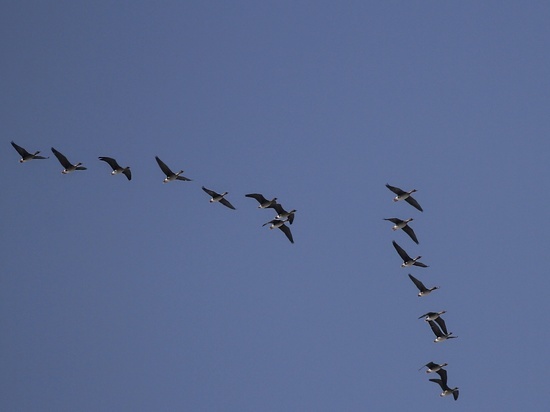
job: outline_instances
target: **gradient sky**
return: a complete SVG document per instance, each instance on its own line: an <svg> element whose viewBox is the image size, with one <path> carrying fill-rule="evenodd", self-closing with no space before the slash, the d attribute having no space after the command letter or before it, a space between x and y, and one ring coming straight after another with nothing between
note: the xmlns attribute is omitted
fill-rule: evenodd
<svg viewBox="0 0 550 412"><path fill-rule="evenodd" d="M550 278L547 268L550 130L550 6L547 2L477 1L449 2L426 1L342 2L317 1L81 2L4 1L0 18L2 148L0 152L2 231L0 290L0 409L7 411L422 411L440 409L470 411L548 410ZM274 216L243 195L254 191L278 199L286 209L298 209L292 229L296 244L290 244L281 232L260 226ZM461 387L459 401L439 397L440 390L419 367L429 361L448 362L449 385ZM445 309L447 326L460 338L438 344L420 314ZM424 214L402 202L394 203L385 183L416 190ZM401 232L392 232L387 217L413 218L419 246ZM155 155L194 181L163 184ZM89 169L66 176L50 151L52 146ZM108 155L133 168L133 181L109 174L110 168L96 157ZM402 269L392 239L431 267ZM40 150L51 159L20 164L11 140L32 151ZM209 202L201 186L228 193L236 211ZM421 300L407 273L442 289Z"/></svg>

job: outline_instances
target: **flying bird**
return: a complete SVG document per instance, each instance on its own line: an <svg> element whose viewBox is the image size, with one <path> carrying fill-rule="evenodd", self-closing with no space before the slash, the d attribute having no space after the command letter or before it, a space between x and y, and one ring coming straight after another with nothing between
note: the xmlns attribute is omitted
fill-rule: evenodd
<svg viewBox="0 0 550 412"><path fill-rule="evenodd" d="M229 192L225 192L221 194L220 194L212 190L208 189L203 186L202 185L202 190L206 192L207 194L211 196L210 202L218 202L231 209L235 210L235 208L229 201L224 198L228 193Z"/></svg>
<svg viewBox="0 0 550 412"><path fill-rule="evenodd" d="M385 218L384 220L394 223L392 230L397 230L401 229L417 244L419 244L418 240L413 230L408 224L409 222L413 221L413 218L408 218L410 219L403 220L396 218Z"/></svg>
<svg viewBox="0 0 550 412"><path fill-rule="evenodd" d="M453 388L449 388L445 378L445 382L443 379L429 379L429 381L436 383L441 387L442 391L441 395L439 396L444 397L452 394L455 401L458 399L459 395L459 388L457 387Z"/></svg>
<svg viewBox="0 0 550 412"><path fill-rule="evenodd" d="M441 324L445 325L444 322L437 322L437 325L436 322L437 320L441 320L443 319L439 318L435 321L427 321L436 337L437 338L433 341L436 343L442 342L448 339L457 338L457 336L452 336L452 332L447 333L446 327L439 328L438 325L442 325Z"/></svg>
<svg viewBox="0 0 550 412"><path fill-rule="evenodd" d="M420 316L418 319L425 318L425 321L430 321L430 320L434 321L439 318L442 314L446 313L446 311L444 309L443 311L437 312L428 312ZM442 330L446 331L446 328Z"/></svg>
<svg viewBox="0 0 550 412"><path fill-rule="evenodd" d="M177 180L186 181L190 181L192 180L180 175L185 171L181 170L175 174L158 156L154 156L159 166L163 172L164 174L165 172L166 177L163 181L163 183L167 183L171 181Z"/></svg>
<svg viewBox="0 0 550 412"><path fill-rule="evenodd" d="M19 154L22 158L18 161L21 163L29 161L35 159L47 159L50 157L39 156L40 151L37 151L33 153L30 153L26 150L12 141L11 140L11 144Z"/></svg>
<svg viewBox="0 0 550 412"><path fill-rule="evenodd" d="M439 289L439 286L435 286L430 288L426 288L424 284L419 280L410 274L408 274L408 275L411 280L419 290L418 297L426 296L430 294L433 291Z"/></svg>
<svg viewBox="0 0 550 412"><path fill-rule="evenodd" d="M426 373L435 373L442 369L443 367L448 366L448 363L438 364L437 364L433 362L429 362L423 366L418 370L420 370L425 367L427 368Z"/></svg>
<svg viewBox="0 0 550 412"><path fill-rule="evenodd" d="M259 204L258 208L263 208L261 209L268 208L274 208L277 203L277 198L274 198L270 200L266 199L262 194L254 193L250 193L252 194L247 194L244 196L251 198L253 198L259 202Z"/></svg>
<svg viewBox="0 0 550 412"><path fill-rule="evenodd" d="M278 228L284 233L291 243L294 243L293 237L290 228L284 224L287 221L285 220L274 219L262 225L263 226L269 225L270 223L270 229Z"/></svg>
<svg viewBox="0 0 550 412"><path fill-rule="evenodd" d="M416 189L412 189L412 190L408 192L396 187L386 184L386 187L390 190L397 195L393 200L395 202L399 201L404 200L411 205L417 209L422 212L423 210L419 204L411 195L413 193L417 191Z"/></svg>
<svg viewBox="0 0 550 412"><path fill-rule="evenodd" d="M129 166L125 167L124 168L120 166L114 158L101 156L98 159L107 163L111 166L112 170L111 174L114 175L122 173L126 176L128 180L131 180L131 173L130 168Z"/></svg>
<svg viewBox="0 0 550 412"><path fill-rule="evenodd" d="M414 258L412 258L394 241L392 241L392 243L397 252L402 259L403 261L401 267L409 267L414 265L415 266L422 267L427 268L425 267L429 267L423 263L418 261L421 257L422 256L418 256Z"/></svg>
<svg viewBox="0 0 550 412"><path fill-rule="evenodd" d="M51 146L51 150L64 168L64 169L61 174L67 174L72 172L76 170L86 170L87 168L82 166L81 167L82 163L71 164L65 156L54 148L52 147Z"/></svg>
<svg viewBox="0 0 550 412"><path fill-rule="evenodd" d="M292 224L293 222L296 211L295 209L291 209L293 210L287 212L282 206L281 204L275 202L273 206L272 207L276 210L278 214L275 217L275 219L284 220L288 220L289 224Z"/></svg>

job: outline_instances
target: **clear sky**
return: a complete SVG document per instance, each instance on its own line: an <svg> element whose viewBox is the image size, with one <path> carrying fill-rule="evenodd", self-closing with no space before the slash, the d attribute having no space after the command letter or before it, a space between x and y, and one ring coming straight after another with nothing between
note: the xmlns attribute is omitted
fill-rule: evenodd
<svg viewBox="0 0 550 412"><path fill-rule="evenodd" d="M550 6L547 2L331 1L165 1L79 2L4 1L0 18L1 211L0 286L0 407L6 411L422 411L440 409L470 411L548 411L550 280L548 269L550 115ZM275 215L243 195L254 191L278 199L285 208L298 210L292 229L295 245L280 232L261 226ZM460 400L439 397L440 390L419 367L430 361L448 363L449 385L460 387ZM438 344L420 314L444 309L447 326L460 338ZM421 213L404 202L394 203L385 183L412 190L425 212ZM194 181L162 184L164 176L153 159L156 155ZM421 244L415 245L403 232L392 232L387 217L414 218L412 225ZM431 267L402 269L392 239ZM52 146L89 169L66 175L50 150ZM114 175L97 156L110 156L133 169L133 181ZM32 151L40 150L51 159L20 164L11 140ZM209 202L201 186L228 193L236 211ZM407 272L442 289L419 299Z"/></svg>

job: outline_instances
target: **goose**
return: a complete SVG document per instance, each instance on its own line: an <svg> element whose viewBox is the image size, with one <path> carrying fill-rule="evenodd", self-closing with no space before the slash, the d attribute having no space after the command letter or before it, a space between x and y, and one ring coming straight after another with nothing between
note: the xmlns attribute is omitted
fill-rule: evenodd
<svg viewBox="0 0 550 412"><path fill-rule="evenodd" d="M76 170L87 170L87 168L82 166L81 167L82 163L71 164L65 156L54 148L52 147L51 146L51 150L64 168L64 170L60 173L65 174L67 174L72 172Z"/></svg>
<svg viewBox="0 0 550 412"><path fill-rule="evenodd" d="M410 219L403 220L396 218L386 218L383 220L390 221L395 224L393 225L392 230L396 230L401 229L417 244L419 244L418 240L413 230L408 224L409 222L413 221L413 218L408 218Z"/></svg>
<svg viewBox="0 0 550 412"><path fill-rule="evenodd" d="M439 289L439 286L435 286L430 288L426 288L424 284L419 280L410 274L408 274L408 275L411 280L419 290L418 297L426 296L428 295L435 290Z"/></svg>
<svg viewBox="0 0 550 412"><path fill-rule="evenodd" d="M292 224L293 222L296 211L295 209L291 209L293 210L287 212L282 206L282 205L278 203L274 203L273 207L277 212L278 213L275 217L275 219L284 220L288 220L289 224Z"/></svg>
<svg viewBox="0 0 550 412"><path fill-rule="evenodd" d="M250 193L252 194L246 194L245 197L253 198L257 200L259 204L258 208L263 208L261 209L270 208L275 208L277 198L274 198L271 200L266 199L262 194L254 193Z"/></svg>
<svg viewBox="0 0 550 412"><path fill-rule="evenodd" d="M445 382L443 379L429 379L429 381L436 383L441 387L442 391L441 395L439 396L444 397L452 394L455 401L458 399L459 395L459 388L457 387L453 388L449 388L445 378Z"/></svg>
<svg viewBox="0 0 550 412"><path fill-rule="evenodd" d="M100 159L98 160L104 161L110 165L113 170L112 170L111 174L114 175L122 173L126 176L128 180L131 180L131 173L130 168L129 166L122 168L117 162L114 158L102 156L97 158Z"/></svg>
<svg viewBox="0 0 550 412"><path fill-rule="evenodd" d="M393 200L395 202L399 201L404 200L411 205L420 211L423 212L423 210L419 204L419 203L410 195L418 190L414 189L411 189L413 190L407 192L402 190L402 189L386 184L386 187L390 190L397 195Z"/></svg>
<svg viewBox="0 0 550 412"><path fill-rule="evenodd" d="M181 170L176 173L172 172L172 171L158 156L154 156L159 166L163 172L164 174L165 172L166 177L163 181L163 183L167 183L171 181L177 180L186 181L190 181L192 180L180 175L185 171Z"/></svg>
<svg viewBox="0 0 550 412"><path fill-rule="evenodd" d="M452 332L447 333L446 327L439 328L438 325L444 324L444 322L437 322L438 320L442 321L442 319L437 317L436 321L430 321L432 320L427 321L429 324L432 330L436 336L436 339L433 341L436 343L442 342L448 339L457 338L457 336L452 336Z"/></svg>
<svg viewBox="0 0 550 412"><path fill-rule="evenodd" d="M220 194L212 190L208 189L203 186L202 185L202 190L206 192L207 194L211 196L210 202L218 202L231 209L235 210L235 208L229 201L224 198L228 193L229 192L225 192L221 194Z"/></svg>
<svg viewBox="0 0 550 412"><path fill-rule="evenodd" d="M449 365L447 364L449 363L437 364L433 362L430 362L426 364L419 369L420 370L425 367L427 368L426 373L436 373L444 367Z"/></svg>
<svg viewBox="0 0 550 412"><path fill-rule="evenodd" d="M446 313L446 311L444 309L443 311L437 312L428 312L420 316L418 319L425 318L425 321L434 321L439 318L442 314Z"/></svg>
<svg viewBox="0 0 550 412"><path fill-rule="evenodd" d="M262 225L263 226L269 225L270 223L270 229L278 228L284 233L291 243L294 243L292 234L290 228L284 224L287 220L284 220L274 219Z"/></svg>
<svg viewBox="0 0 550 412"><path fill-rule="evenodd" d="M399 254L403 261L401 267L409 267L414 265L415 266L422 267L427 268L425 267L429 267L423 263L418 261L421 257L422 256L418 256L413 259L394 241L392 241L392 243L398 254Z"/></svg>
<svg viewBox="0 0 550 412"><path fill-rule="evenodd" d="M47 159L50 157L39 156L40 151L36 151L35 153L30 153L26 150L20 146L18 145L13 141L11 141L11 144L19 154L22 158L18 161L21 163L29 161L35 159Z"/></svg>

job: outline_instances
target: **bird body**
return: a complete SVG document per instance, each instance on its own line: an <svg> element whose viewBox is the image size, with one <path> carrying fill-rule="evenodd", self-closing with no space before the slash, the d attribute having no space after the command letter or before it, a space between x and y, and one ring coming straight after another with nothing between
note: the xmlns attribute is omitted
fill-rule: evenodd
<svg viewBox="0 0 550 412"><path fill-rule="evenodd" d="M432 382L436 383L441 387L442 391L440 395L442 397L448 396L452 394L455 401L458 399L459 395L459 389L458 387L452 388L450 388L447 384L446 380L440 379L428 379Z"/></svg>
<svg viewBox="0 0 550 412"><path fill-rule="evenodd" d="M428 362L430 363L425 364L421 369L425 367L427 368L426 373L436 373L444 367L449 365L447 363L439 364L437 364L433 362Z"/></svg>
<svg viewBox="0 0 550 412"><path fill-rule="evenodd" d="M447 330L444 321L440 318L438 318L434 321L431 320L427 321L436 337L434 341L436 343L442 342L449 339L457 338L457 336L452 336L452 332L447 332Z"/></svg>

